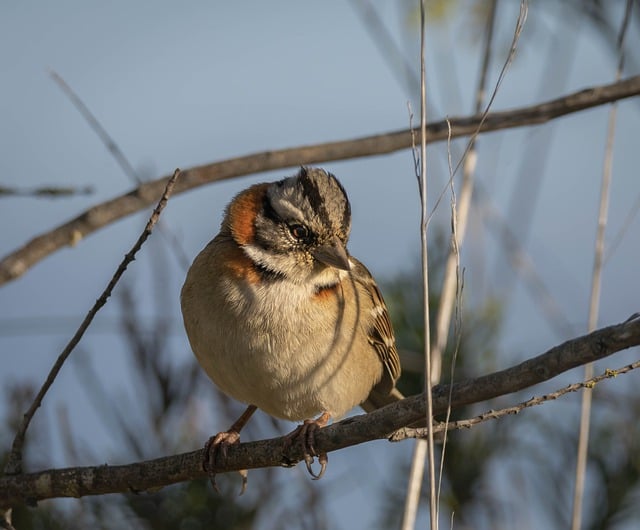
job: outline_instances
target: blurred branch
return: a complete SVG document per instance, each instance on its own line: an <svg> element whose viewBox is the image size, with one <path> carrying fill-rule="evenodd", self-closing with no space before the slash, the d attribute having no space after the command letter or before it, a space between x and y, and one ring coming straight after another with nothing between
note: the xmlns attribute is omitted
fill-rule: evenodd
<svg viewBox="0 0 640 530"><path fill-rule="evenodd" d="M442 369L442 357L447 343L451 317L455 303L459 298L459 250L464 241L474 183L474 176L477 160L476 135L473 134L455 170L449 165L449 183L451 187L452 201L455 195L453 180L460 163L464 163L459 204L458 209L453 203L451 210L452 238L444 270L439 307L437 313L431 353L433 366L431 377L434 384L440 381ZM496 12L497 0L491 0L487 18L480 76L476 90L475 113L486 116L515 54L516 46L522 27L519 20L514 33L514 39L495 86L489 102L483 112L483 103L486 90L486 79L490 61ZM448 148L449 161L452 153Z"/></svg>
<svg viewBox="0 0 640 530"><path fill-rule="evenodd" d="M412 130L402 130L394 132L349 140L262 152L192 168L182 172L180 181L176 184L175 193L180 193L212 182L265 171L315 163L385 154L412 147ZM128 193L93 207L68 222L38 236L0 261L0 285L19 277L35 264L57 250L78 241L89 234L115 221L140 210L153 203L161 193L169 177L164 177L143 184ZM471 116L449 119L453 138L517 127L542 124L559 117L622 99L640 95L640 75L619 82L590 88L539 104L508 111L490 113L486 116ZM447 119L427 125L427 143L446 140L449 134Z"/></svg>
<svg viewBox="0 0 640 530"><path fill-rule="evenodd" d="M140 492L206 476L202 468L202 450L121 466L98 466L48 470L35 473L0 477L0 508L27 502L33 503L44 499L62 497L78 497L120 492ZM450 399L452 408L479 402L518 391L556 376L568 370L628 348L640 345L640 313L636 313L626 321L565 342L536 357L504 370L450 385L439 385L433 388L433 409L435 414L445 413ZM425 394L419 394L370 413L349 418L319 430L316 436L317 450L329 452L377 439L388 438L399 429L425 417ZM228 448L227 458L218 466L218 473L244 469L277 466L301 461L303 457L301 447L295 445L283 456L284 437L240 444Z"/></svg>
<svg viewBox="0 0 640 530"><path fill-rule="evenodd" d="M595 245L589 308L588 331L594 330L597 326L599 312L605 239L605 230L607 225L610 190L612 178L613 150L617 115L617 102L611 106L609 117L600 195L600 200ZM581 529L584 493L586 478L592 404L592 391L588 388L582 395L579 435L577 449L574 491L571 525L571 530L577 530ZM633 4L632 0L627 0L625 12L622 20L617 42L619 56L615 79L621 79L624 66L624 42L631 15ZM584 368L584 376L587 380L593 376L593 363L587 363Z"/></svg>
<svg viewBox="0 0 640 530"><path fill-rule="evenodd" d="M31 197L40 198L44 197L49 198L56 198L83 195L89 195L94 193L94 188L90 186L82 187L65 187L49 186L30 189L23 189L11 187L8 187L0 185L0 197L13 197L17 196L22 197Z"/></svg>
<svg viewBox="0 0 640 530"><path fill-rule="evenodd" d="M577 332L555 298L553 292L545 283L539 272L538 268L514 232L512 226L492 204L490 195L479 182L475 190L481 209L481 216L488 227L494 231L495 235L512 267L519 275L530 296L549 326L560 339L569 336Z"/></svg>
<svg viewBox="0 0 640 530"><path fill-rule="evenodd" d="M94 115L87 106L66 81L54 70L50 70L49 73L51 77L66 95L74 106L87 122L103 143L126 175L138 184L143 182L123 152Z"/></svg>
<svg viewBox="0 0 640 530"><path fill-rule="evenodd" d="M25 440L26 432L35 413L40 406L47 392L55 380L64 363L81 339L98 312L106 303L116 285L124 273L128 265L134 260L137 253L149 236L168 200L180 172L176 170L165 186L164 191L143 232L131 249L125 256L109 283L88 313L78 329L55 362L43 384L28 410L24 415L15 435L5 467L5 473L9 475L22 473L22 452Z"/></svg>
<svg viewBox="0 0 640 530"><path fill-rule="evenodd" d="M407 94L412 95L420 84L420 80L415 72L416 70L412 63L408 61L396 43L383 18L378 11L379 5L375 6L371 0L352 0L351 4L358 14L373 43L390 70L398 81L401 82Z"/></svg>
<svg viewBox="0 0 640 530"><path fill-rule="evenodd" d="M138 185L142 184L143 180L125 155L123 151L109 134L105 128L69 84L55 70L50 70L50 75L69 99L74 106L87 122L90 127L96 134L103 143L123 172L128 178ZM165 238L170 247L173 251L179 264L186 273L190 265L190 261L185 251L179 238L161 221L158 226L160 232Z"/></svg>

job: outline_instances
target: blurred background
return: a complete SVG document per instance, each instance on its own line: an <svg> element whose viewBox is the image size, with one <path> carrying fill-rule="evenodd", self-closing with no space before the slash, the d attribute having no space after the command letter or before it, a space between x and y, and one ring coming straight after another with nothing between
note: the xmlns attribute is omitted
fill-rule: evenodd
<svg viewBox="0 0 640 530"><path fill-rule="evenodd" d="M136 186L52 75L53 71L78 95L128 159L138 179L156 179L175 170L260 151L357 137L408 128L410 108L419 117L419 20L416 2L360 0L338 3L281 2L76 2L4 2L0 7L0 192L0 254L4 257L34 237ZM244 407L221 396L197 367L182 327L178 297L188 264L217 231L224 207L237 191L257 182L295 174L294 168L204 186L171 199L157 231L146 244L54 384L28 433L26 471L65 466L121 464L200 448L211 434L227 428ZM464 269L462 339L454 378L473 377L518 363L586 330L596 227L609 107L602 107L561 118L543 126L510 129L478 137L476 181L461 264ZM379 441L331 454L328 472L321 481L311 481L303 467L250 471L248 492L240 498L237 475L219 476L220 496L204 480L176 485L155 493L52 501L14 511L15 528L180 528L397 528L413 444ZM451 434L447 447L441 507L443 523L459 528L566 528L570 519L580 395L576 394L508 418ZM0 456L8 451L18 421L55 360L143 228L151 209L112 224L72 246L58 251L0 289ZM322 165L342 180L353 206L350 252L364 262L382 285L401 349L419 353L422 345L419 257L420 204L411 150ZM532 1L516 54L497 93L492 111L526 106L615 80L617 60L616 38L626 6L624 1L575 0L562 2ZM640 517L639 375L632 373L596 387L583 528L635 528ZM621 322L640 309L638 278L640 101L634 98L619 103L599 326ZM488 0L429 1L426 53L429 121L473 114L492 2ZM518 1L497 1L486 82L490 94L508 55L519 10ZM449 195L445 195L430 223L432 302L436 308L449 239ZM582 379L581 368L534 389L455 412L463 418L532 397ZM446 189L449 175L445 142L428 147L430 209ZM625 78L640 71L640 1L635 3L625 42ZM259 413L243 433L244 441L282 435L294 426ZM596 373L637 360L638 350L621 353L596 365ZM407 365L401 387L409 394L421 391L421 376ZM463 138L450 146L455 166L467 144ZM45 187L71 192L41 195L35 190Z"/></svg>

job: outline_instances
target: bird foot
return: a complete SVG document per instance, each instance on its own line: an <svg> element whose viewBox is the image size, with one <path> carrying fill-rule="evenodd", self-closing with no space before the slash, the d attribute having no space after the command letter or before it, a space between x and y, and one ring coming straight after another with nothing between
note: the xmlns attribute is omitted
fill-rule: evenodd
<svg viewBox="0 0 640 530"><path fill-rule="evenodd" d="M210 438L204 446L204 450L203 469L208 475L213 488L218 494L220 492L216 482L216 462L221 458L226 460L228 447L239 444L240 440L240 433L234 430L230 430L225 432L221 432ZM246 491L248 476L247 470L239 470L238 472L242 478L241 490L239 495L241 495Z"/></svg>
<svg viewBox="0 0 640 530"><path fill-rule="evenodd" d="M327 424L330 418L330 414L325 412L319 418L315 419L306 420L293 431L285 436L285 441L284 452L287 453L291 446L298 440L302 445L305 463L308 471L314 480L318 480L324 475L328 461L328 456L326 452L318 452L316 449L316 443L315 438L316 432ZM318 473L314 472L312 466L314 457L317 457L320 468Z"/></svg>

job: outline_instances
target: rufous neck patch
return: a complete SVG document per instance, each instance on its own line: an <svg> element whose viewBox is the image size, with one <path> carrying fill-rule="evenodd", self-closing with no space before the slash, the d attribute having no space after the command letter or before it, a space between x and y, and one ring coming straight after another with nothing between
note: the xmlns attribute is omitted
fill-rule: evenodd
<svg viewBox="0 0 640 530"><path fill-rule="evenodd" d="M258 213L263 206L263 202L270 183L264 183L252 186L238 195L231 203L228 212L229 225L234 240L240 245L246 245L255 242L255 220Z"/></svg>

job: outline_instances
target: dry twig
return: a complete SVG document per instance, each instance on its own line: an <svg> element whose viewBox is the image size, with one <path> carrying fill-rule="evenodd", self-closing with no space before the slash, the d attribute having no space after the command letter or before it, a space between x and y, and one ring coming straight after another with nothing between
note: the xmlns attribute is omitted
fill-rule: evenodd
<svg viewBox="0 0 640 530"><path fill-rule="evenodd" d="M50 371L45 381L25 414L14 438L11 450L5 468L5 475L16 475L22 473L22 451L24 444L26 432L35 413L41 405L45 395L53 383L66 360L78 344L99 310L105 305L114 288L124 273L127 267L135 258L136 254L149 236L171 194L180 171L176 170L173 175L166 184L164 191L144 230L130 251L126 254L107 286L88 313L74 335L59 356Z"/></svg>

